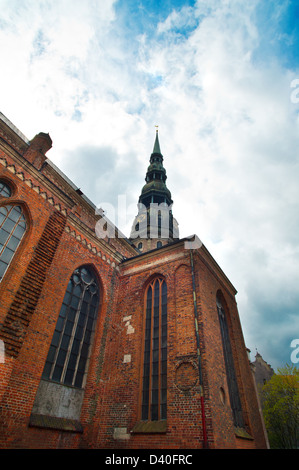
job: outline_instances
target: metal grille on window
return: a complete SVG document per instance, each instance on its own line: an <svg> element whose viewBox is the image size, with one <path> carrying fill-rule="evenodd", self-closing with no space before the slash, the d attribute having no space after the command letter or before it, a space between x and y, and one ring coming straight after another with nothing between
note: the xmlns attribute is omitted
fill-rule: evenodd
<svg viewBox="0 0 299 470"><path fill-rule="evenodd" d="M9 186L2 180L0 180L0 195L4 197L10 197L11 195L11 190Z"/></svg>
<svg viewBox="0 0 299 470"><path fill-rule="evenodd" d="M76 269L70 279L62 305L43 372L43 378L68 385L81 388L84 384L90 352L91 341L93 336L99 303L99 288L95 276L89 268L85 267L81 267Z"/></svg>
<svg viewBox="0 0 299 470"><path fill-rule="evenodd" d="M153 421L166 419L167 413L167 289L166 282L160 278L156 278L148 287L146 293L146 310L145 327L144 350L143 375L142 404L142 420L151 420Z"/></svg>
<svg viewBox="0 0 299 470"><path fill-rule="evenodd" d="M224 356L225 363L227 375L227 380L228 384L230 401L233 414L234 424L237 427L244 428L244 422L239 392L235 370L228 327L225 310L222 304L221 299L218 294L216 300L221 332Z"/></svg>
<svg viewBox="0 0 299 470"><path fill-rule="evenodd" d="M20 206L7 205L0 207L0 280L2 279L15 253L26 230L26 221Z"/></svg>

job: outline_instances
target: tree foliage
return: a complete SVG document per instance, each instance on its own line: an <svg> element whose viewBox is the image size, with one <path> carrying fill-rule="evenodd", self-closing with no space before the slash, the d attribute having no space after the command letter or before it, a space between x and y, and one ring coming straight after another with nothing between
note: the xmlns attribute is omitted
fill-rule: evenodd
<svg viewBox="0 0 299 470"><path fill-rule="evenodd" d="M294 366L287 365L279 370L278 368L278 373L273 375L269 381L263 386L261 395L262 397L262 404L265 423L267 429L270 446L272 448L284 448L288 449L299 448L299 370Z"/></svg>

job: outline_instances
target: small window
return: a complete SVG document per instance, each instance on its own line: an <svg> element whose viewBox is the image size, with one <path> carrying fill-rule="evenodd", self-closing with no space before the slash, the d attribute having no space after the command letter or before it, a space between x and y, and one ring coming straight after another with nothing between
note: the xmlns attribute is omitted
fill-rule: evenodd
<svg viewBox="0 0 299 470"><path fill-rule="evenodd" d="M0 195L4 197L10 197L11 195L11 190L7 183L2 180L0 180Z"/></svg>
<svg viewBox="0 0 299 470"><path fill-rule="evenodd" d="M3 277L15 253L26 230L26 222L20 206L0 206L0 282Z"/></svg>
<svg viewBox="0 0 299 470"><path fill-rule="evenodd" d="M157 243L157 248L161 248L162 247L162 243L163 242L159 241Z"/></svg>
<svg viewBox="0 0 299 470"><path fill-rule="evenodd" d="M141 241L138 245L138 249L141 250L142 250L143 245Z"/></svg>

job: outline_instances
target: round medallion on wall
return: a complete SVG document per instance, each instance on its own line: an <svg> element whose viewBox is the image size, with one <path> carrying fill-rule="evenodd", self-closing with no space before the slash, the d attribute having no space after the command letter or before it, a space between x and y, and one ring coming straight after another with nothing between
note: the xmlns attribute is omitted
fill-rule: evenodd
<svg viewBox="0 0 299 470"><path fill-rule="evenodd" d="M198 380L198 371L194 364L190 362L183 362L176 368L175 381L176 384L181 390L186 391L191 390L196 384Z"/></svg>

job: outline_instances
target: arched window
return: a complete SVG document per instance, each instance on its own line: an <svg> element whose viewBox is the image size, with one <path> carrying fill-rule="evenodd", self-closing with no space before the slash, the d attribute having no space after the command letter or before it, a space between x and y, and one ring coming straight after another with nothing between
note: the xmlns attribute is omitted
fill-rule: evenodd
<svg viewBox="0 0 299 470"><path fill-rule="evenodd" d="M158 213L158 237L161 237L161 223L162 219L161 210L159 210Z"/></svg>
<svg viewBox="0 0 299 470"><path fill-rule="evenodd" d="M216 299L218 314L220 325L222 340L225 364L226 370L230 401L233 414L234 424L237 427L244 427L244 423L242 410L241 403L237 381L235 370L233 357L229 332L224 304L221 293L218 293Z"/></svg>
<svg viewBox="0 0 299 470"><path fill-rule="evenodd" d="M6 182L1 179L0 180L0 195L4 197L10 197L11 195L11 189Z"/></svg>
<svg viewBox="0 0 299 470"><path fill-rule="evenodd" d="M94 274L88 267L84 266L75 270L69 281L58 319L45 365L42 378L79 388L84 385L84 381L87 370L87 365L90 353L90 348L96 320L100 297L99 288Z"/></svg>
<svg viewBox="0 0 299 470"><path fill-rule="evenodd" d="M3 277L15 253L26 230L26 221L20 206L7 205L0 207L0 282Z"/></svg>
<svg viewBox="0 0 299 470"><path fill-rule="evenodd" d="M144 347L143 368L142 391L142 406L141 419L154 421L161 420L165 420L167 415L167 286L165 281L161 278L156 278L148 285L145 295L145 326Z"/></svg>

